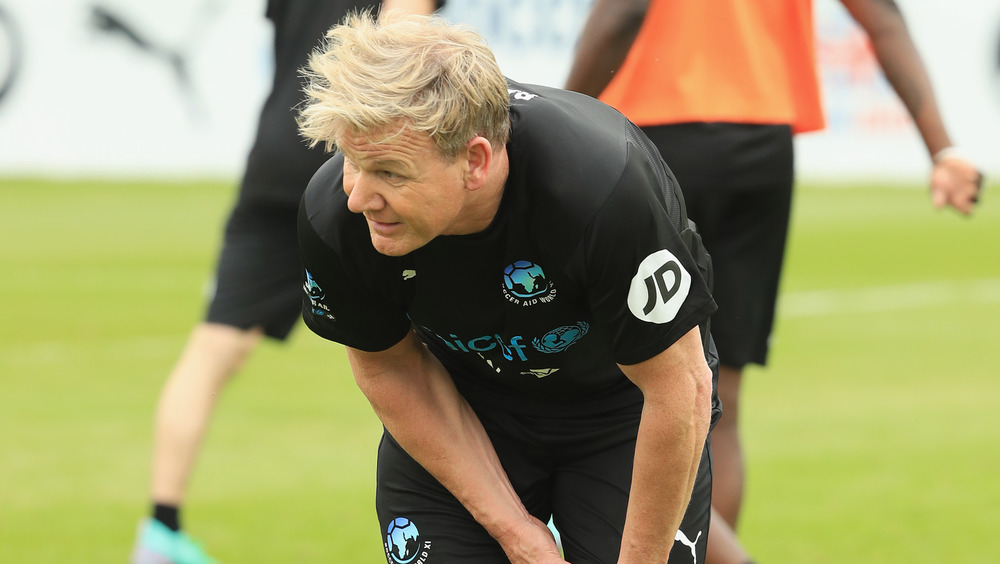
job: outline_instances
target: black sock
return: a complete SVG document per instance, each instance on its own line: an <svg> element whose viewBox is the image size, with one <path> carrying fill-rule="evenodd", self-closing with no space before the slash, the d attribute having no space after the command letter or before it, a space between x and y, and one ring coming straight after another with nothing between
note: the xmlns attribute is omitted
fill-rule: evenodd
<svg viewBox="0 0 1000 564"><path fill-rule="evenodd" d="M171 530L176 532L180 530L179 510L178 506L162 504L156 503L153 508L152 517L164 525Z"/></svg>

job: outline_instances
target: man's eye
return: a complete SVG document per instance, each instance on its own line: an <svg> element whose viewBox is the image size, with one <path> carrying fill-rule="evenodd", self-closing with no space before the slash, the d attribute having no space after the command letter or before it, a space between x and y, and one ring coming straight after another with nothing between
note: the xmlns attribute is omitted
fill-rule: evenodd
<svg viewBox="0 0 1000 564"><path fill-rule="evenodd" d="M379 172L382 176L388 180L399 180L403 177L391 171L383 170Z"/></svg>

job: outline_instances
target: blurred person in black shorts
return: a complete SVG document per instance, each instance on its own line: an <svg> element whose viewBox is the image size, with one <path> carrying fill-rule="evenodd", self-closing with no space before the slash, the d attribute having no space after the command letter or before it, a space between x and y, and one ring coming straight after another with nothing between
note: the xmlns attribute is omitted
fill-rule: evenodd
<svg viewBox="0 0 1000 564"><path fill-rule="evenodd" d="M715 265L714 296L720 306L711 324L720 355L719 395L725 412L713 434L714 485L713 508L716 513L709 542L708 563L746 563L749 558L734 536L743 497L744 463L738 427L743 367L766 363L790 215L794 171L792 135L824 127L814 55L812 0L596 0L582 33L566 88L599 97L641 126L673 169L684 195L690 217L695 222ZM961 213L971 213L981 185L981 174L954 148L941 119L929 79L893 0L840 0L869 35L883 71L913 117L933 163L930 185L934 207L952 206Z"/></svg>
<svg viewBox="0 0 1000 564"><path fill-rule="evenodd" d="M429 13L444 3L432 0L336 1L302 0L268 0L266 15L274 27L274 75L271 91L264 104L235 205L228 220L215 275L215 286L204 321L197 325L161 393L156 416L151 482L152 516L142 522L132 560L134 564L197 564L211 561L181 528L180 509L198 451L208 426L217 397L230 377L237 372L263 337L285 340L301 314L299 287L301 275L295 229L298 203L310 177L328 157L322 150L309 148L299 135L293 109L302 99L302 82L298 72L312 50L319 46L325 32L352 11L376 9Z"/></svg>
<svg viewBox="0 0 1000 564"><path fill-rule="evenodd" d="M480 35L435 17L385 18L379 23L362 16L332 30L326 49L309 60L311 81L301 120L304 135L339 152L316 173L303 196L298 229L304 267L303 318L315 333L345 345L356 381L386 429L378 449L376 508L388 564L566 564L702 563L709 526L711 489L710 426L719 413L714 388L716 361L708 325L716 306L710 294L711 261L689 221L671 170L640 130L612 108L581 94L506 80ZM561 534L564 557L545 523L552 517Z"/></svg>

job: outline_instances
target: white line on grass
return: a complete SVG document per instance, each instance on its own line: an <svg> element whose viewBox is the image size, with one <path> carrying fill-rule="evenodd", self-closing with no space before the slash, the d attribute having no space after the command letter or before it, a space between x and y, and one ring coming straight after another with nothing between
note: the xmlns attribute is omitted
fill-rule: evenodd
<svg viewBox="0 0 1000 564"><path fill-rule="evenodd" d="M1000 303L1000 279L992 278L966 281L943 281L851 289L820 290L781 294L779 298L778 316L782 318L793 318L864 313L878 313L888 311L909 310L955 304L981 304Z"/></svg>
<svg viewBox="0 0 1000 564"><path fill-rule="evenodd" d="M112 339L99 339L93 340L71 339L25 343L0 343L0 367L15 367L66 364L71 365L96 357L105 360L130 362L160 358L172 358L179 354L184 342L184 335L174 337L142 336Z"/></svg>
<svg viewBox="0 0 1000 564"><path fill-rule="evenodd" d="M849 289L819 290L780 294L778 316L782 318L797 318L852 314L862 314L915 309L957 304L1000 304L1000 277L962 281L944 281ZM184 340L184 335L169 336L142 336L103 340L63 340L21 343L12 342L0 343L0 366L15 367L44 364L71 364L78 361L82 355L102 354L106 358L131 361L158 358L171 358L180 353Z"/></svg>

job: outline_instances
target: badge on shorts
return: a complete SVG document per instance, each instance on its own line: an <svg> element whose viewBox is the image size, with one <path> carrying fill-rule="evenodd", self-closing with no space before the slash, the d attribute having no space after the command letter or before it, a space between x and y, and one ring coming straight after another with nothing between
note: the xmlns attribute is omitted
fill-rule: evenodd
<svg viewBox="0 0 1000 564"><path fill-rule="evenodd" d="M428 540L423 540L415 523L406 517L397 517L390 522L386 530L385 547L387 559L390 564L425 564L428 560L432 543Z"/></svg>

